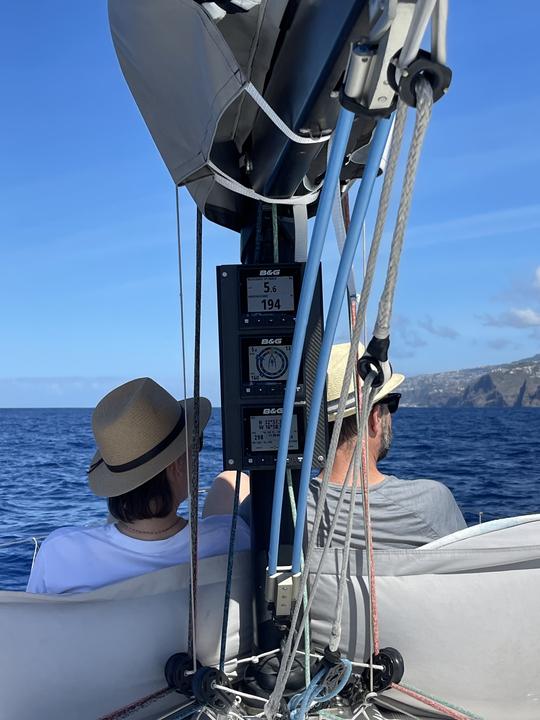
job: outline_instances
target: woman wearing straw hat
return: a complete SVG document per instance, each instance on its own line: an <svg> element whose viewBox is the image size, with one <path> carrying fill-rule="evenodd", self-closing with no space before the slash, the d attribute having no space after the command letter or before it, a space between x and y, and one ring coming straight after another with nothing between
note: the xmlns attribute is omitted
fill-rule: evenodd
<svg viewBox="0 0 540 720"><path fill-rule="evenodd" d="M417 547L466 527L464 518L450 490L440 482L427 479L405 480L381 472L376 465L389 453L392 437L392 415L397 411L401 394L394 391L405 380L403 375L394 372L389 381L377 392L368 420L367 471L371 522L375 547ZM346 480L347 472L357 444L356 403L353 381L351 381L335 462L331 471L329 487L320 528L318 542L322 545L336 510L341 487ZM350 345L345 343L333 346L329 364L327 382L328 419L330 436L334 426ZM350 498L346 495L343 509L338 520L332 543L336 547L344 544ZM308 527L312 525L320 489L320 477L311 482L308 504ZM355 522L351 546L357 548L365 547L363 523ZM355 499L356 513L362 514L362 494L357 492ZM359 346L359 355L363 355L363 347Z"/></svg>
<svg viewBox="0 0 540 720"><path fill-rule="evenodd" d="M83 592L162 568L188 561L190 556L190 534L187 521L177 515L177 507L188 495L186 451L192 437L194 400L178 401L156 382L147 377L127 382L106 395L97 406L92 417L93 432L98 449L87 472L90 489L98 496L107 498L109 511L115 522L92 528L63 528L55 531L43 542L30 575L27 591L35 593ZM205 508L204 516L199 525L199 558L228 552L233 492L229 476L218 477ZM249 528L239 517L236 533L235 550L249 549ZM205 398L200 397L200 429L202 433L210 417L212 404Z"/></svg>

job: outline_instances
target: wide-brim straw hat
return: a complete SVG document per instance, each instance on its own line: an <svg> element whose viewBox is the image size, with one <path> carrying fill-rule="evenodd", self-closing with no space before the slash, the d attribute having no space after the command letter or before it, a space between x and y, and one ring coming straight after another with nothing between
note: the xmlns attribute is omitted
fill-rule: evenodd
<svg viewBox="0 0 540 720"><path fill-rule="evenodd" d="M150 378L139 378L124 384L110 392L99 402L92 416L92 427L98 450L94 456L88 472L89 487L97 495L103 497L114 497L135 489L154 477L186 452L187 444L191 447L194 415L194 398L178 401L162 387ZM210 418L212 408L209 400L201 396L199 408L199 429L201 433Z"/></svg>
<svg viewBox="0 0 540 720"><path fill-rule="evenodd" d="M349 343L335 344L332 349L328 367L327 382L327 420L332 423L336 418L350 347ZM396 389L406 377L399 373L393 373L389 381L382 386L374 398L374 404ZM344 418L355 413L356 405L353 376L351 380L345 409ZM359 342L358 357L362 356L364 349L363 345ZM360 383L361 379L357 376Z"/></svg>

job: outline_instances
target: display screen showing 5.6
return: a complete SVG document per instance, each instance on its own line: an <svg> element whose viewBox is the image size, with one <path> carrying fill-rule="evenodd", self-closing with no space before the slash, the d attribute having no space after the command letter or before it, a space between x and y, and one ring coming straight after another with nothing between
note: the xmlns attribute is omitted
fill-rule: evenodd
<svg viewBox="0 0 540 720"><path fill-rule="evenodd" d="M294 310L294 281L292 276L273 276L271 277L249 277L246 282L247 286L247 306L248 312L285 312Z"/></svg>

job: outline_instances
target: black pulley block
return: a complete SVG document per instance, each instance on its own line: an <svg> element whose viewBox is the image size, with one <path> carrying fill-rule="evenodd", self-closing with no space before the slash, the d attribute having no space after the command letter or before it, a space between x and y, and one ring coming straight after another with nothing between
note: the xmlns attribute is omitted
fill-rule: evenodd
<svg viewBox="0 0 540 720"><path fill-rule="evenodd" d="M404 102L411 107L416 107L416 99L415 84L419 77L424 77L431 85L433 92L433 102L438 101L447 91L451 83L452 75L450 68L433 60L429 52L423 50L419 50L417 57L403 70L398 84L396 80L396 71L399 54L393 59L388 68L388 82Z"/></svg>
<svg viewBox="0 0 540 720"><path fill-rule="evenodd" d="M193 675L191 672L193 669L193 660L189 654L181 652L172 655L167 661L164 672L167 684L171 689L175 689L182 694L192 696L192 683ZM197 662L197 667L200 667L200 663Z"/></svg>
<svg viewBox="0 0 540 720"><path fill-rule="evenodd" d="M320 683L321 688L319 694L325 696L334 692L342 680L347 669L342 662L340 650L333 651L327 646L324 651L323 656L314 669L314 674L324 668L325 674Z"/></svg>
<svg viewBox="0 0 540 720"><path fill-rule="evenodd" d="M394 648L389 647L380 650L378 654L374 654L372 659L374 664L383 666L383 669L374 669L373 674L374 691L381 692L389 687L394 683L399 683L403 677L404 671L404 663L402 655ZM363 674L364 680L369 687L369 668L366 668Z"/></svg>
<svg viewBox="0 0 540 720"><path fill-rule="evenodd" d="M233 705L233 695L222 690L216 687L218 685L230 687L229 681L226 675L216 668L210 667L200 667L193 677L192 683L193 695L200 704L208 707L219 713L227 713Z"/></svg>
<svg viewBox="0 0 540 720"><path fill-rule="evenodd" d="M378 374L371 385L375 388L384 385L384 371L382 366L388 359L388 353L390 342L390 337L382 338L372 337L363 355L357 362L357 371L364 382L369 373L374 371Z"/></svg>

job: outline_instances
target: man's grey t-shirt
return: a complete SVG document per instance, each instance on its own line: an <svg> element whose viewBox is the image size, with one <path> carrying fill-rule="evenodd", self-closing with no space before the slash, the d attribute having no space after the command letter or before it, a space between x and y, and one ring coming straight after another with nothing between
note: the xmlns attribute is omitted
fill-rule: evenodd
<svg viewBox="0 0 540 720"><path fill-rule="evenodd" d="M393 476L384 476L384 480L377 484L371 485L369 489L369 500L374 548L407 548L420 546L468 526L450 490L440 482L427 479L403 480ZM317 540L318 546L323 546L335 513L342 485L329 484ZM361 490L358 485L355 500L356 509L351 542L353 549L363 549L365 545ZM336 527L331 546L339 547L344 545L350 501L350 489L348 487ZM307 529L310 534L320 491L320 481L315 479L310 482L307 515Z"/></svg>

